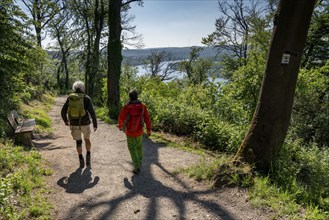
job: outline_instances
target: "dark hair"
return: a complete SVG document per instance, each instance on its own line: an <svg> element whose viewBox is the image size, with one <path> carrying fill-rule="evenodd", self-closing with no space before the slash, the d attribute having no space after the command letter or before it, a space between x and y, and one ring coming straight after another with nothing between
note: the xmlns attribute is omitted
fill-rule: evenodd
<svg viewBox="0 0 329 220"><path fill-rule="evenodd" d="M135 90L133 90L129 92L129 97L131 101L137 100L138 98L138 92Z"/></svg>

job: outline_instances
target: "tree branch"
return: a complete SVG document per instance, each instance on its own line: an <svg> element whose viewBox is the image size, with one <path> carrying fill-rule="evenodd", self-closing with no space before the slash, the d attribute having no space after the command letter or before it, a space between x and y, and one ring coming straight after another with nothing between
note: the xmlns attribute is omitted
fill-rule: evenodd
<svg viewBox="0 0 329 220"><path fill-rule="evenodd" d="M142 2L142 0L129 0L126 2L124 2L120 5L123 7L126 5L128 5L133 2Z"/></svg>

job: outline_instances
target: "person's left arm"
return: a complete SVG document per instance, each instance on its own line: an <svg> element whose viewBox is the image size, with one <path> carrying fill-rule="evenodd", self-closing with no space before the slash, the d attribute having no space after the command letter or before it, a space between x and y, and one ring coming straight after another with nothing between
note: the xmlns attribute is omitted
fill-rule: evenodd
<svg viewBox="0 0 329 220"><path fill-rule="evenodd" d="M98 126L97 123L96 113L95 112L91 98L88 96L86 97L88 101L87 102L87 109L92 119L93 126L94 128L94 130L95 132Z"/></svg>

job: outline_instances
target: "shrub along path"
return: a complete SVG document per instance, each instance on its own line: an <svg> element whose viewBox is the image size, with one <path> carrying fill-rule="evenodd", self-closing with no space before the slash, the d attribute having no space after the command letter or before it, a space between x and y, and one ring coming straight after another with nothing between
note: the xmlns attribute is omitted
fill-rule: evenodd
<svg viewBox="0 0 329 220"><path fill-rule="evenodd" d="M126 143L125 135L114 126L99 121L98 131L92 133L91 139L92 145L92 161L91 168L78 168L79 164L74 142L71 137L69 128L62 121L60 115L61 108L67 97L58 97L54 106L49 114L53 120L54 134L38 138L35 143L41 154L48 162L53 174L47 178L47 183L51 191L48 196L50 201L53 205L52 218L57 219L159 219L163 220L176 219L268 219L270 213L251 208L244 191L235 188L211 189L204 183L199 183L182 175L174 175L173 172L179 168L186 167L198 162L200 156L180 150L168 147L163 144L157 144L148 139L144 140L144 157L141 174L133 176L131 162Z"/></svg>

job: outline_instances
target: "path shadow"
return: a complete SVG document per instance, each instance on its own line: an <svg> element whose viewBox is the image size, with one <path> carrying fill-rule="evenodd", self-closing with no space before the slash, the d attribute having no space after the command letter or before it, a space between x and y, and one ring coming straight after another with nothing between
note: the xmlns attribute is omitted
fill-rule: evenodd
<svg viewBox="0 0 329 220"><path fill-rule="evenodd" d="M37 149L42 151L57 150L68 148L71 148L71 146L61 146L57 144L55 146L54 141L55 140L62 138L62 136L55 136L54 134L50 134L46 135L42 134L40 136L40 133L34 141L34 145L36 148Z"/></svg>
<svg viewBox="0 0 329 220"><path fill-rule="evenodd" d="M99 182L100 178L96 176L93 181L92 177L92 173L90 167L88 167L84 170L81 168L77 169L75 172L71 173L69 177L64 177L60 178L57 182L57 184L65 189L67 193L75 193L77 194L82 193L87 189L93 188Z"/></svg>
<svg viewBox="0 0 329 220"><path fill-rule="evenodd" d="M108 207L108 209L103 211L101 215L96 218L101 219L111 219L115 218L114 214L119 206L136 197L141 195L149 200L147 207L141 207L146 210L146 216L142 219L149 220L159 219L158 213L159 205L159 200L165 198L171 201L175 206L176 210L173 210L176 214L172 216L167 216L162 219L174 218L177 219L184 219L188 218L187 207L187 203L199 204L202 208L203 212L212 214L217 219L231 220L236 219L235 216L220 205L210 200L204 199L205 195L210 195L214 193L218 193L219 189L211 189L202 191L198 191L191 188L182 180L176 175L167 170L159 161L159 149L167 146L166 145L154 143L151 139L146 139L143 141L144 147L144 156L142 168L142 172L138 175L133 175L130 180L127 176L123 180L123 185L129 190L123 195L116 198L95 202L85 201L71 208L69 212L77 219L87 219L89 217L76 211L83 208L86 212L91 213L96 209L103 207ZM161 183L160 181L155 179L151 171L151 166L156 166L163 172L171 178L176 185L179 184L179 190L174 189ZM133 215L140 211L137 205L136 210L126 210L132 212L132 218L137 218ZM100 198L104 194L101 193L93 196Z"/></svg>

